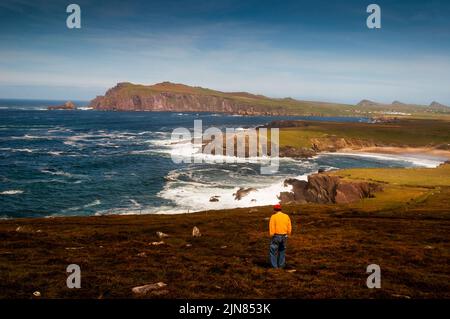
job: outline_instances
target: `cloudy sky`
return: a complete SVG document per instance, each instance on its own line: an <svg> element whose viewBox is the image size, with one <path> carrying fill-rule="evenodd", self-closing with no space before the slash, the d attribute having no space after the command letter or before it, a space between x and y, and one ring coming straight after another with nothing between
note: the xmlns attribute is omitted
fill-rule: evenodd
<svg viewBox="0 0 450 319"><path fill-rule="evenodd" d="M355 103L364 98L385 102L399 101L428 104L434 100L450 105L450 1L336 0L319 1L211 0L112 1L0 0L0 98L82 99L89 100L119 82L127 81L146 84L167 81L196 85L226 91L247 91L275 97L292 97L302 99ZM81 6L82 29L68 29L66 25L66 6L75 2ZM368 30L366 8L369 3L378 3L382 12L382 29Z"/></svg>

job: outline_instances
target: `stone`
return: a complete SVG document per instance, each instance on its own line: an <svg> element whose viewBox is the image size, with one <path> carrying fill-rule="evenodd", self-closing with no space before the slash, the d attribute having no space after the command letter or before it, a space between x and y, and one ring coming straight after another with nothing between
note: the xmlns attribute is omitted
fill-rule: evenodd
<svg viewBox="0 0 450 319"><path fill-rule="evenodd" d="M194 226L192 232L192 236L195 237L200 237L201 235L199 228L196 226Z"/></svg>
<svg viewBox="0 0 450 319"><path fill-rule="evenodd" d="M213 196L208 200L211 202L218 202L220 197L221 196Z"/></svg>
<svg viewBox="0 0 450 319"><path fill-rule="evenodd" d="M159 282L157 283L149 284L132 288L132 292L135 294L140 295L144 295L150 292L155 291L162 290L165 286L166 288L167 284L163 282Z"/></svg>
<svg viewBox="0 0 450 319"><path fill-rule="evenodd" d="M157 232L156 233L156 234L160 239L163 238L169 237L169 235L164 233L160 231L159 231Z"/></svg>

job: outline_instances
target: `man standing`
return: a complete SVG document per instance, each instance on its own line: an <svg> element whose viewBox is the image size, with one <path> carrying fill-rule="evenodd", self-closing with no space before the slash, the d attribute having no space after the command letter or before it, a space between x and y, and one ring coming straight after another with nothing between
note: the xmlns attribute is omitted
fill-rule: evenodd
<svg viewBox="0 0 450 319"><path fill-rule="evenodd" d="M281 210L281 205L277 203L274 207L274 214L271 216L269 224L269 232L272 239L271 240L269 251L270 255L270 261L273 268L283 268L285 265L285 253L286 249L287 239L291 234L291 221L288 215L283 213Z"/></svg>

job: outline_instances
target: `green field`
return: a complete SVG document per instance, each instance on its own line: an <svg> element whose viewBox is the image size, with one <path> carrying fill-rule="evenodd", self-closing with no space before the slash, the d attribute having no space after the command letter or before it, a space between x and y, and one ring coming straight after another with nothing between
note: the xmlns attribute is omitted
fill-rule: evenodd
<svg viewBox="0 0 450 319"><path fill-rule="evenodd" d="M386 123L348 123L328 122L306 121L292 121L292 127L282 127L280 130L280 146L305 147L311 147L314 143L332 146L334 144L339 143L339 139L344 139L346 143L358 145L386 146L405 147L430 147L444 149L450 149L450 122L445 120L404 119Z"/></svg>

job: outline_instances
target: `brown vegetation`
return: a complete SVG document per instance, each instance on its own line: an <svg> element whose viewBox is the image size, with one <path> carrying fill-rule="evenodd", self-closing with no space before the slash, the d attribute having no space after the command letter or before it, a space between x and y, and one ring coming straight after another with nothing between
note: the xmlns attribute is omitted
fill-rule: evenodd
<svg viewBox="0 0 450 319"><path fill-rule="evenodd" d="M450 298L449 242L450 226L450 188L442 187L438 189L417 192L413 189L405 195L423 194L393 205L381 197L385 205L376 204L376 198L348 205L326 205L310 204L287 206L283 209L291 216L295 234L289 239L287 255L288 270L271 270L267 264L268 242L268 218L271 214L271 208L239 209L178 215L112 216L5 220L0 223L0 298L32 298L33 291L39 291L43 298L133 298L132 287L161 282L167 283L165 295L147 294L147 298L396 298L408 296L414 298ZM366 285L366 266L373 263L380 264L382 273L382 289L368 289ZM80 265L82 273L82 289L67 289L66 284L66 267L73 263ZM158 230L170 235L159 245L151 245L155 241L161 241L156 234ZM203 236L192 238L192 229L196 224Z"/></svg>

